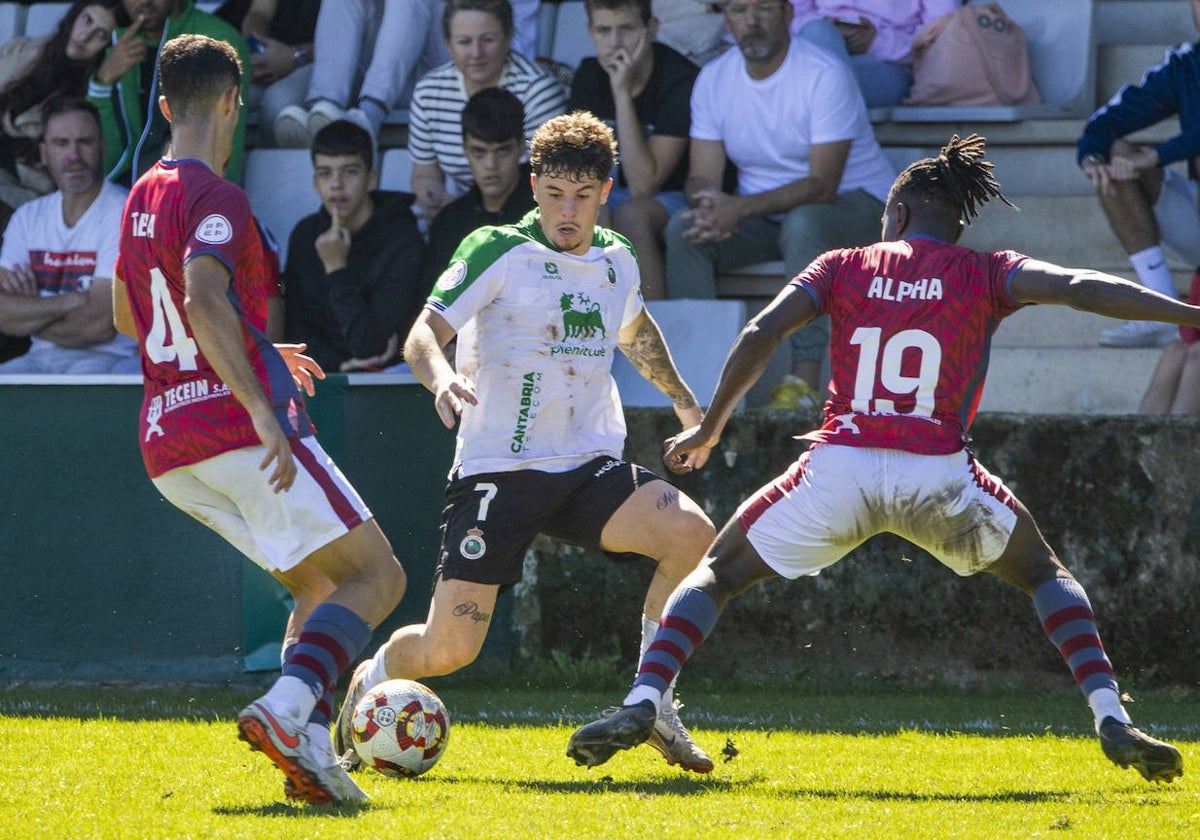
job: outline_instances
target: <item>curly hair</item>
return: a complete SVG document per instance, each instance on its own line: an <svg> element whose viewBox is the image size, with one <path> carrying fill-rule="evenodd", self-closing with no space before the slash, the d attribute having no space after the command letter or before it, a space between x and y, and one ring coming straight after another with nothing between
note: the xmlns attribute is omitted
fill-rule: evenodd
<svg viewBox="0 0 1200 840"><path fill-rule="evenodd" d="M609 177L617 156L617 144L612 130L602 121L588 111L576 111L549 119L536 130L531 141L530 165L534 175L564 176L573 180L594 179L603 181Z"/></svg>
<svg viewBox="0 0 1200 840"><path fill-rule="evenodd" d="M984 159L985 138L977 134L972 134L962 139L954 134L937 157L924 158L913 163L900 173L893 185L888 198L889 205L897 201L916 207L948 224L957 224L960 220L969 225L981 207L993 198L997 198L1012 208L1017 209L1000 191L1000 186L992 174L994 164Z"/></svg>

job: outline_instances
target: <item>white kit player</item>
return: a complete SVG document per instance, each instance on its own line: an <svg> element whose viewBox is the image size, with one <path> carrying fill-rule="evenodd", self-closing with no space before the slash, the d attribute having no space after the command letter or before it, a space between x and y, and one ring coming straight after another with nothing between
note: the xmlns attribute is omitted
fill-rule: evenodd
<svg viewBox="0 0 1200 840"><path fill-rule="evenodd" d="M537 207L516 225L480 228L463 241L406 341L404 357L435 398L435 409L448 428L462 415L442 523L443 533L435 588L427 622L398 629L376 655L356 668L335 729L335 747L353 762L349 731L354 706L365 691L386 679L414 679L451 673L474 660L484 642L498 594L521 580L524 553L539 532L618 558L645 556L659 564L643 604L643 645L653 636L667 593L695 567L715 529L695 503L648 470L621 460L626 428L611 369L617 348L670 400L685 428L702 419L694 396L680 378L659 331L641 301L637 262L626 238L595 225L609 188L616 143L610 129L590 114L579 112L546 121L535 133L531 146L532 183ZM669 699L654 724L651 742L671 763L696 772L710 772L713 762L693 743ZM457 371L441 349L457 335Z"/></svg>
<svg viewBox="0 0 1200 840"><path fill-rule="evenodd" d="M384 536L361 499L317 443L296 383L300 380L312 394L312 375L323 375L299 345L272 345L265 335L268 296L273 282L245 192L221 177L238 120L240 64L232 46L200 35L183 35L164 45L159 57L160 106L172 126L172 153L149 169L133 186L126 205L114 283L114 318L120 331L137 336L146 386L139 437L146 468L157 489L172 503L208 526L286 586L296 600L283 650L283 673L270 690L238 715L239 734L284 772L286 795L314 804L335 804L368 798L336 761L329 734L335 685L341 672L369 642L374 626L392 611L404 591L405 577Z"/></svg>
<svg viewBox="0 0 1200 840"><path fill-rule="evenodd" d="M961 576L988 571L1029 593L1044 631L1060 652L1090 705L1103 752L1118 767L1134 766L1148 781L1170 781L1183 772L1180 751L1131 726L1085 592L1046 544L1029 512L971 453L967 434L983 387L991 338L1000 321L1028 303L1063 304L1111 316L1200 325L1200 307L1191 307L1112 276L1035 261L1013 252L981 253L954 244L979 206L1000 194L980 137L952 138L938 157L919 160L899 175L891 188L883 219L883 241L869 247L831 251L816 258L740 334L721 374L705 421L668 441L665 461L672 470L686 470L715 446L737 403L763 371L776 348L791 333L821 314L830 314L832 378L823 427L803 437L815 442L791 468L745 501L719 535L701 566L673 592L658 633L642 658L634 685L621 706L573 733L567 754L593 767L648 738L663 691L710 632L729 598L765 578L816 575L876 533L891 532L920 546Z"/></svg>

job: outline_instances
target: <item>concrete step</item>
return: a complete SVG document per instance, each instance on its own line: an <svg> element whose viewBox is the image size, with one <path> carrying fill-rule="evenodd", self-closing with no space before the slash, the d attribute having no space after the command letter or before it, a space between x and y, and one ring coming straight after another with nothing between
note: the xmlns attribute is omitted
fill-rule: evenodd
<svg viewBox="0 0 1200 840"><path fill-rule="evenodd" d="M987 380L980 404L980 411L1031 413L1062 413L1093 415L1136 413L1143 393L1150 380L1161 351L1153 349L1071 348L996 348L992 354Z"/></svg>
<svg viewBox="0 0 1200 840"><path fill-rule="evenodd" d="M1095 4L1093 24L1097 44L1167 44L1193 38L1196 31L1190 12L1189 4L1178 0L1099 0Z"/></svg>
<svg viewBox="0 0 1200 840"><path fill-rule="evenodd" d="M993 348L1097 348L1100 331L1120 323L1109 318L1056 305L1032 305L1024 308L1002 322L993 339Z"/></svg>

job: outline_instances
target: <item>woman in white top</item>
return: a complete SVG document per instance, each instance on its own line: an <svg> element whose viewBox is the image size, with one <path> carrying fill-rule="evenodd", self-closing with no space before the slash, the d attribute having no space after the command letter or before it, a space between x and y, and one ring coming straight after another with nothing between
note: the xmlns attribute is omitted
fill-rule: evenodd
<svg viewBox="0 0 1200 840"><path fill-rule="evenodd" d="M432 219L445 203L468 190L472 182L470 168L463 149L460 114L468 99L482 88L503 87L519 97L525 110L524 130L527 138L546 120L563 112L568 92L550 72L511 49L514 32L512 6L508 0L448 0L443 18L443 33L451 61L427 73L417 82L410 108L408 148L413 162L411 186L427 219Z"/></svg>

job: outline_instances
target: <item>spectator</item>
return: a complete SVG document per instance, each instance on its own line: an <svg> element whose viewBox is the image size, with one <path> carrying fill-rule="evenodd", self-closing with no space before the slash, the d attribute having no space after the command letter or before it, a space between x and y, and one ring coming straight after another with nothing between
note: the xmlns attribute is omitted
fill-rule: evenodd
<svg viewBox="0 0 1200 840"><path fill-rule="evenodd" d="M778 0L736 0L725 6L725 20L738 45L701 69L693 91L689 174L685 188L690 209L673 215L666 232L668 293L673 298L715 298L717 271L782 257L787 278L793 277L816 256L829 249L870 243L877 237L879 221L894 172L874 137L862 98L848 69L832 55L788 34L793 7ZM819 389L820 368L827 353L828 321L823 317L791 335L792 373L813 389ZM727 158L739 169L736 195L720 190Z"/></svg>
<svg viewBox="0 0 1200 840"><path fill-rule="evenodd" d="M1143 286L1175 298L1178 294L1162 247L1164 243L1193 264L1200 262L1200 227L1198 223L1197 158L1200 153L1200 90L1195 83L1200 71L1200 53L1194 43L1170 49L1162 62L1148 69L1138 85L1124 85L1113 98L1090 117L1077 144L1077 160L1096 190L1107 219ZM1172 326L1149 321L1130 321L1101 332L1100 345L1118 347L1163 346L1177 336ZM1177 115L1181 131L1169 140L1151 145L1130 142L1127 136ZM1200 0L1190 0L1194 26L1200 31ZM1166 167L1178 161L1187 161L1188 179Z"/></svg>
<svg viewBox="0 0 1200 840"><path fill-rule="evenodd" d="M471 170L461 143L461 112L470 96L485 88L501 86L518 96L525 110L525 138L547 119L563 112L567 93L549 72L511 48L514 34L513 7L508 0L456 0L446 5L442 28L451 61L429 72L418 81L411 103L408 147L413 161L411 185L427 219L432 219L448 200L467 191L471 184ZM446 178L452 180L452 194L447 193Z"/></svg>
<svg viewBox="0 0 1200 840"><path fill-rule="evenodd" d="M75 374L138 371L135 341L116 334L113 324L111 276L127 191L102 179L103 146L99 116L94 106L80 97L52 99L45 107L41 157L59 190L17 207L5 231L0 256L0 332L32 338L29 352L0 365L0 373Z"/></svg>
<svg viewBox="0 0 1200 840"><path fill-rule="evenodd" d="M16 37L0 48L0 182L0 199L5 205L0 225L6 224L12 209L27 201L55 190L55 185L40 163L39 143L42 127L41 105L54 96L81 96L87 93L88 78L98 65L117 23L117 12L123 13L119 0L77 0L68 9L52 35L40 37Z"/></svg>
<svg viewBox="0 0 1200 840"><path fill-rule="evenodd" d="M913 81L911 46L916 32L936 19L962 6L962 0L791 0L795 13L791 31L839 57L849 65L855 76L867 107L899 105L908 94Z"/></svg>
<svg viewBox="0 0 1200 840"><path fill-rule="evenodd" d="M273 122L275 140L279 146L306 148L320 128L337 119L346 119L364 127L377 139L387 112L410 102L417 78L448 60L447 46L437 30L445 11L445 0L324 0L316 31L316 62L304 105L285 108ZM534 58L537 33L537 0L519 0L523 38L517 46L527 57Z"/></svg>
<svg viewBox="0 0 1200 840"><path fill-rule="evenodd" d="M467 193L446 205L434 220L430 228L425 272L426 288L429 289L448 265L453 254L465 236L480 227L516 223L535 206L530 180L530 168L520 162L524 147L524 110L517 96L502 88L485 88L471 97L462 111L462 137L463 149L471 168L473 183Z"/></svg>
<svg viewBox="0 0 1200 840"><path fill-rule="evenodd" d="M214 13L239 29L246 38L250 51L250 68L251 81L248 108L259 113L259 126L271 127L285 106L302 104L307 93L313 72L314 36L321 0L229 0ZM273 144L273 133L267 129L257 133L256 146L265 147Z"/></svg>
<svg viewBox="0 0 1200 840"><path fill-rule="evenodd" d="M206 35L231 44L237 51L243 66L249 66L246 43L239 32L224 21L197 9L193 0L123 0L124 9L132 22L127 28L117 30L117 37L89 82L88 97L99 109L106 148L104 166L109 180L128 185L158 160L169 125L157 105L158 88L157 56L167 41L185 33ZM245 127L245 104L237 124L232 151L224 172L226 178L235 183L241 180ZM242 103L248 98L249 75L242 76Z"/></svg>
<svg viewBox="0 0 1200 840"><path fill-rule="evenodd" d="M419 278L425 247L412 212L412 195L379 190L371 136L365 129L347 121L336 121L319 131L312 144L313 185L323 204L318 212L301 220L291 234L284 277L286 340L309 345L306 352L326 371L378 370L398 359L401 343L420 310L428 289Z"/></svg>
<svg viewBox="0 0 1200 840"><path fill-rule="evenodd" d="M621 151L616 181L606 202L613 228L630 240L638 257L644 299L658 300L666 297L663 232L672 213L686 208L683 189L687 173L687 147L690 124L690 98L698 68L673 48L655 41L659 21L652 15L651 0L587 0L588 30L596 49L596 57L583 59L574 77L568 110L584 109L614 125Z"/></svg>
<svg viewBox="0 0 1200 840"><path fill-rule="evenodd" d="M1145 414L1200 414L1200 329L1180 326L1179 338L1172 341L1164 348L1151 381L1141 401L1139 412ZM1188 304L1200 305L1200 268L1192 276Z"/></svg>

